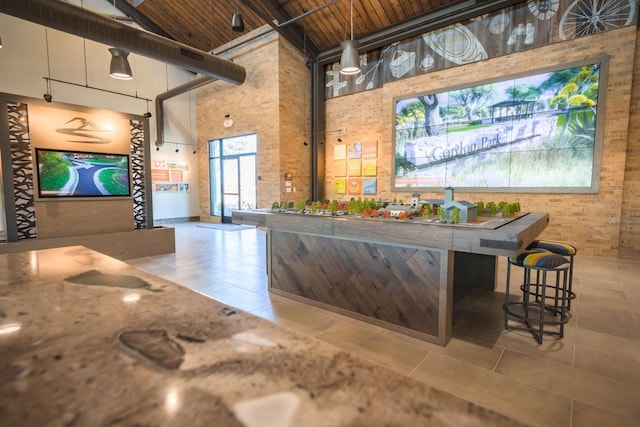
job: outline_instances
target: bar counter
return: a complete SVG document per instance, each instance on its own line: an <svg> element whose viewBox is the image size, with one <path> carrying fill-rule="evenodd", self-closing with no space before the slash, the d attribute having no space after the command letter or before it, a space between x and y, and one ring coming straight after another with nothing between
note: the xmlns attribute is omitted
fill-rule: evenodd
<svg viewBox="0 0 640 427"><path fill-rule="evenodd" d="M329 216L257 211L233 211L233 223L267 227L267 270L270 292L326 309L440 345L446 345L451 337L454 284L479 287L492 290L496 287L498 256L516 256L544 230L548 223L548 213L526 213L514 218L489 218L478 224L438 224L417 220L377 219L352 216Z"/></svg>
<svg viewBox="0 0 640 427"><path fill-rule="evenodd" d="M384 425L439 426L515 426L520 424L493 412L409 378L363 360L327 344L224 305L168 281L81 246L76 246L0 255L0 397L0 426L242 426L255 427Z"/></svg>

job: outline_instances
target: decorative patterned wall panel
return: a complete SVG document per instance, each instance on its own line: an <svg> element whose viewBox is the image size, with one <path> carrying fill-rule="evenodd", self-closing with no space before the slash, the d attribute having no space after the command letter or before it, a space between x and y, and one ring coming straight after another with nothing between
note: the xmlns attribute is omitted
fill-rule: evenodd
<svg viewBox="0 0 640 427"><path fill-rule="evenodd" d="M145 196L146 192L145 183L145 152L144 143L145 139L143 122L138 120L130 120L131 142L131 170L133 203L134 221L134 229L142 229L146 228L147 209L146 210Z"/></svg>
<svg viewBox="0 0 640 427"><path fill-rule="evenodd" d="M27 104L21 103L7 103L8 111L9 134L11 150L12 171L17 224L17 239L26 239L35 238L37 233L36 228L33 171L29 131L28 113Z"/></svg>
<svg viewBox="0 0 640 427"><path fill-rule="evenodd" d="M483 60L541 47L635 24L637 20L637 0L531 0L524 3L425 33L419 36L397 42L362 56L373 57L374 61L362 65L362 72L356 76L343 76L338 71L339 63L327 65L325 73L325 95L327 99L377 88L385 83Z"/></svg>

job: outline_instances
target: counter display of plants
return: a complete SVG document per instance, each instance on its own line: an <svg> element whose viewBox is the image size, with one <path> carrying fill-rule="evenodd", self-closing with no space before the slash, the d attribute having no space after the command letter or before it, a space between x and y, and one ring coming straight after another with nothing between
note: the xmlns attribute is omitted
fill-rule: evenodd
<svg viewBox="0 0 640 427"><path fill-rule="evenodd" d="M402 220L410 219L436 223L446 223L455 224L459 223L460 211L457 207L452 208L451 220L447 223L443 204L418 202L417 206L406 204L401 200L387 201L364 198L352 199L346 202L332 201L314 201L306 200L273 202L271 212L329 216L352 216L366 218L384 218ZM485 222L487 217L514 218L521 210L519 202L511 203L502 201L498 203L479 201L475 203L477 210L478 222Z"/></svg>

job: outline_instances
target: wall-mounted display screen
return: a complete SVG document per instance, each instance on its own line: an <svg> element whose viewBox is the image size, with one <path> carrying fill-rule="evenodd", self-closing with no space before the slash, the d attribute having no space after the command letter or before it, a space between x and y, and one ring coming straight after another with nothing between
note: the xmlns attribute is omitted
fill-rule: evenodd
<svg viewBox="0 0 640 427"><path fill-rule="evenodd" d="M447 186L469 191L538 192L598 192L602 126L598 124L604 117L603 93L606 86L606 58L509 78L422 94L395 100L395 121L394 144L395 158L394 191L414 189L438 191Z"/></svg>
<svg viewBox="0 0 640 427"><path fill-rule="evenodd" d="M40 198L63 197L94 197L117 196L131 196L130 186L129 155L117 154L45 149L35 148L38 179L38 193Z"/></svg>

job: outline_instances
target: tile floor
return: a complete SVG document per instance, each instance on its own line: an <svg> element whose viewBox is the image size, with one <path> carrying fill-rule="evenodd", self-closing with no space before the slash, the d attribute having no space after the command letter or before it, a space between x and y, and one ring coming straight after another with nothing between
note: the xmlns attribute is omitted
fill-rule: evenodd
<svg viewBox="0 0 640 427"><path fill-rule="evenodd" d="M131 264L234 307L315 337L375 362L530 425L541 426L640 426L640 260L608 259L578 254L575 259L574 288L578 295L572 306L572 317L561 340L545 337L543 344L539 346L527 332L504 331L502 309L506 264L501 259L499 284L496 292L471 289L455 291L453 338L445 348L268 293L265 269L265 232L259 229L225 231L204 223L189 222L169 225L176 230L176 253L130 260Z"/></svg>

